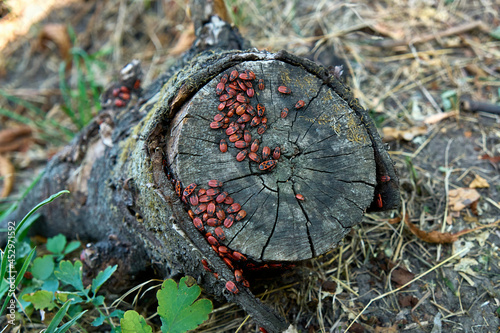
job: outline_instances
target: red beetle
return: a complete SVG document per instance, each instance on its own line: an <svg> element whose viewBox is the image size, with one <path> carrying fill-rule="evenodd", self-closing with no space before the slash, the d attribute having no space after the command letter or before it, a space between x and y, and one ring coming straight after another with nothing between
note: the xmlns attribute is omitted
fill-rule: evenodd
<svg viewBox="0 0 500 333"><path fill-rule="evenodd" d="M228 80L228 76L229 75L225 74L221 77L221 81L220 81L221 83L226 84Z"/></svg>
<svg viewBox="0 0 500 333"><path fill-rule="evenodd" d="M226 212L229 213L229 214L238 212L241 208L241 205L237 203L233 203L229 208L227 208Z"/></svg>
<svg viewBox="0 0 500 333"><path fill-rule="evenodd" d="M206 193L209 196L215 196L219 194L220 193L220 189L216 188L211 188L207 190Z"/></svg>
<svg viewBox="0 0 500 333"><path fill-rule="evenodd" d="M299 100L295 105L295 108L298 109L299 109L305 106L305 102L303 100Z"/></svg>
<svg viewBox="0 0 500 333"><path fill-rule="evenodd" d="M215 204L212 202L210 202L207 206L207 210L208 216L212 217L215 213Z"/></svg>
<svg viewBox="0 0 500 333"><path fill-rule="evenodd" d="M251 120L252 119L250 115L248 114L243 114L237 121L238 125L239 124L245 123Z"/></svg>
<svg viewBox="0 0 500 333"><path fill-rule="evenodd" d="M236 159L239 162L243 161L247 156L248 152L246 149L241 151L237 154Z"/></svg>
<svg viewBox="0 0 500 333"><path fill-rule="evenodd" d="M239 140L235 142L235 147L241 149L246 148L248 145L249 144L245 141L243 140Z"/></svg>
<svg viewBox="0 0 500 333"><path fill-rule="evenodd" d="M244 73L240 73L239 78L243 80L252 80L256 77L254 75L252 79L252 77L249 73L248 69L247 71L246 69Z"/></svg>
<svg viewBox="0 0 500 333"><path fill-rule="evenodd" d="M230 73L229 80L232 81L233 81L237 79L239 75L238 71L234 70Z"/></svg>
<svg viewBox="0 0 500 333"><path fill-rule="evenodd" d="M270 170L274 168L276 166L277 162L276 160L268 160L263 162L259 165L259 169L262 171Z"/></svg>
<svg viewBox="0 0 500 333"><path fill-rule="evenodd" d="M253 88L248 88L246 91L247 96L250 98L252 98L254 96L255 92Z"/></svg>
<svg viewBox="0 0 500 333"><path fill-rule="evenodd" d="M244 287L249 288L250 286L249 282L245 279L243 279L242 282L241 282Z"/></svg>
<svg viewBox="0 0 500 333"><path fill-rule="evenodd" d="M235 217L233 214L230 214L224 221L224 227L229 228L233 225Z"/></svg>
<svg viewBox="0 0 500 333"><path fill-rule="evenodd" d="M205 194L200 196L199 197L199 202L206 203L212 201L214 197L212 196L210 196Z"/></svg>
<svg viewBox="0 0 500 333"><path fill-rule="evenodd" d="M243 273L240 269L236 269L234 272L235 278L237 282L239 282L243 280Z"/></svg>
<svg viewBox="0 0 500 333"><path fill-rule="evenodd" d="M249 130L245 130L244 133L244 141L248 143L250 143L252 138Z"/></svg>
<svg viewBox="0 0 500 333"><path fill-rule="evenodd" d="M195 217L195 216L194 212L190 209L189 211L188 209L188 214L191 219L194 219Z"/></svg>
<svg viewBox="0 0 500 333"><path fill-rule="evenodd" d="M222 187L223 185L224 184L220 181L215 179L211 180L208 181L208 186L216 188L217 187Z"/></svg>
<svg viewBox="0 0 500 333"><path fill-rule="evenodd" d="M247 214L246 211L241 209L238 213L235 218L236 221L239 221L246 217Z"/></svg>
<svg viewBox="0 0 500 333"><path fill-rule="evenodd" d="M215 227L219 225L219 220L215 218L208 218L206 222L208 226L213 227Z"/></svg>
<svg viewBox="0 0 500 333"><path fill-rule="evenodd" d="M196 207L194 211L193 211L195 214L196 215L200 214L206 211L207 207L207 204L200 204L200 205Z"/></svg>
<svg viewBox="0 0 500 333"><path fill-rule="evenodd" d="M130 94L128 93L121 93L120 92L119 97L122 99L126 101L128 101L130 98Z"/></svg>
<svg viewBox="0 0 500 333"><path fill-rule="evenodd" d="M221 152L223 153L227 152L228 147L227 143L225 139L221 139L220 142L220 143L219 147Z"/></svg>
<svg viewBox="0 0 500 333"><path fill-rule="evenodd" d="M218 219L221 221L225 220L225 213L223 209L219 207L217 207L216 210L216 214Z"/></svg>
<svg viewBox="0 0 500 333"><path fill-rule="evenodd" d="M235 250L232 254L232 257L237 261L246 261L247 259L244 255L236 251Z"/></svg>
<svg viewBox="0 0 500 333"><path fill-rule="evenodd" d="M187 197L192 194L197 185L196 183L193 183L189 185L184 189L183 194L183 195Z"/></svg>
<svg viewBox="0 0 500 333"><path fill-rule="evenodd" d="M250 152L248 155L249 159L257 163L260 163L261 161L260 157L254 152Z"/></svg>
<svg viewBox="0 0 500 333"><path fill-rule="evenodd" d="M126 105L126 104L123 100L119 99L115 99L114 103L116 107L122 107Z"/></svg>
<svg viewBox="0 0 500 333"><path fill-rule="evenodd" d="M238 80L237 79L237 83L240 89L244 91L245 91L249 88L242 82L244 81Z"/></svg>
<svg viewBox="0 0 500 333"><path fill-rule="evenodd" d="M266 117L262 117L261 122L263 124L267 124L268 118Z"/></svg>
<svg viewBox="0 0 500 333"><path fill-rule="evenodd" d="M199 204L199 198L196 193L194 193L189 197L191 205L196 206Z"/></svg>
<svg viewBox="0 0 500 333"><path fill-rule="evenodd" d="M259 90L264 90L265 86L264 84L264 80L261 78L260 80L259 78L258 85Z"/></svg>
<svg viewBox="0 0 500 333"><path fill-rule="evenodd" d="M220 122L224 119L225 115L226 114L220 113L219 113L215 115L214 118L214 122Z"/></svg>
<svg viewBox="0 0 500 333"><path fill-rule="evenodd" d="M261 120L261 117L257 116L253 117L253 118L250 124L251 127L254 127L260 124Z"/></svg>
<svg viewBox="0 0 500 333"><path fill-rule="evenodd" d="M204 227L202 221L199 217L195 217L193 220L193 223L196 228L201 232L205 231L204 230Z"/></svg>
<svg viewBox="0 0 500 333"><path fill-rule="evenodd" d="M246 104L250 102L249 98L245 96L241 93L236 96L236 100L241 103L245 103Z"/></svg>
<svg viewBox="0 0 500 333"><path fill-rule="evenodd" d="M231 281L227 281L225 287L226 285L226 289L230 291L231 293L236 294L239 292L239 291L235 284Z"/></svg>
<svg viewBox="0 0 500 333"><path fill-rule="evenodd" d="M378 193L377 196L377 206L380 208L384 207L383 206L383 202L382 197L380 193Z"/></svg>
<svg viewBox="0 0 500 333"><path fill-rule="evenodd" d="M256 115L256 113L253 107L254 106L252 106L249 104L248 103L246 110L246 112L252 116L252 117Z"/></svg>
<svg viewBox="0 0 500 333"><path fill-rule="evenodd" d="M257 152L259 148L259 140L257 139L255 139L251 146L250 150L252 151L250 152Z"/></svg>
<svg viewBox="0 0 500 333"><path fill-rule="evenodd" d="M217 238L222 241L225 239L225 234L221 227L218 227L214 229L214 232Z"/></svg>
<svg viewBox="0 0 500 333"><path fill-rule="evenodd" d="M210 123L210 128L215 129L221 128L224 125L222 124L224 123L215 121Z"/></svg>
<svg viewBox="0 0 500 333"><path fill-rule="evenodd" d="M231 88L228 85L226 88L226 92L232 97L236 96L238 93L235 89Z"/></svg>
<svg viewBox="0 0 500 333"><path fill-rule="evenodd" d="M120 93L120 89L118 88L114 88L112 91L113 98L114 97L118 97L119 93Z"/></svg>
<svg viewBox="0 0 500 333"><path fill-rule="evenodd" d="M236 132L239 128L235 125L228 125L230 126L226 129L225 133L229 136L235 133L236 133Z"/></svg>
<svg viewBox="0 0 500 333"><path fill-rule="evenodd" d="M389 182L391 179L391 177L387 175L383 175L382 177L381 175L381 181L384 182Z"/></svg>
<svg viewBox="0 0 500 333"><path fill-rule="evenodd" d="M219 246L218 250L219 252L220 253L225 254L229 253L229 249L225 246Z"/></svg>
<svg viewBox="0 0 500 333"><path fill-rule="evenodd" d="M267 146L265 146L262 151L262 156L263 160L267 160L269 158L271 151L269 147Z"/></svg>
<svg viewBox="0 0 500 333"><path fill-rule="evenodd" d="M234 201L232 197L229 196L228 195L224 201L225 204L231 205Z"/></svg>
<svg viewBox="0 0 500 333"><path fill-rule="evenodd" d="M206 194L206 189L202 188L199 188L198 192L198 196L201 196Z"/></svg>
<svg viewBox="0 0 500 333"><path fill-rule="evenodd" d="M296 194L295 197L299 200L304 201L305 199L305 197L301 194Z"/></svg>
<svg viewBox="0 0 500 333"><path fill-rule="evenodd" d="M265 124L261 124L258 129L257 132L259 135L263 135L267 129L267 125Z"/></svg>
<svg viewBox="0 0 500 333"><path fill-rule="evenodd" d="M280 115L283 119L287 117L289 110L288 108L284 108L281 112L281 115Z"/></svg>
<svg viewBox="0 0 500 333"><path fill-rule="evenodd" d="M216 93L217 95L221 95L223 93L225 86L225 84L221 82L219 82L216 87Z"/></svg>
<svg viewBox="0 0 500 333"><path fill-rule="evenodd" d="M281 150L280 147L275 147L274 151L273 152L273 159L278 160L279 160L281 154Z"/></svg>
<svg viewBox="0 0 500 333"><path fill-rule="evenodd" d="M248 104L242 104L240 105L236 108L235 113L240 116L244 114L246 110L246 105Z"/></svg>
<svg viewBox="0 0 500 333"><path fill-rule="evenodd" d="M225 106L226 108L226 103L228 102L221 102L218 106L218 110L220 111L224 110Z"/></svg>
<svg viewBox="0 0 500 333"><path fill-rule="evenodd" d="M208 241L210 245L213 245L218 247L219 245L219 243L216 238L211 235L210 234L207 238L207 242Z"/></svg>
<svg viewBox="0 0 500 333"><path fill-rule="evenodd" d="M222 102L229 100L232 96L228 94L224 94L219 97L219 101Z"/></svg>
<svg viewBox="0 0 500 333"><path fill-rule="evenodd" d="M235 142L241 139L242 138L242 134L240 133L235 133L229 136L229 141L234 143Z"/></svg>
<svg viewBox="0 0 500 333"><path fill-rule="evenodd" d="M175 190L176 194L180 197L182 196L182 185L180 181L178 180L176 180L175 183Z"/></svg>
<svg viewBox="0 0 500 333"><path fill-rule="evenodd" d="M231 270L234 270L234 267L230 259L228 258L224 257L222 258L224 262L228 265Z"/></svg>
<svg viewBox="0 0 500 333"><path fill-rule="evenodd" d="M278 89L279 92L283 94L291 94L291 90L285 86L279 86Z"/></svg>
<svg viewBox="0 0 500 333"><path fill-rule="evenodd" d="M223 192L217 196L216 201L217 203L221 203L225 200L228 195L228 192L225 191Z"/></svg>
<svg viewBox="0 0 500 333"><path fill-rule="evenodd" d="M258 105L257 103L257 113L259 117L262 117L265 111L265 106L259 103Z"/></svg>

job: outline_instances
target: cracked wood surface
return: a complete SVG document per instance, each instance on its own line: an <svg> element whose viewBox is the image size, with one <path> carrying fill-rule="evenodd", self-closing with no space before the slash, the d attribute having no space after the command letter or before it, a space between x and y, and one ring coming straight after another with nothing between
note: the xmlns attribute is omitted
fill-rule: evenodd
<svg viewBox="0 0 500 333"><path fill-rule="evenodd" d="M276 60L265 59L261 61L246 61L225 70L198 91L178 112L172 122L166 147L168 162L177 178L185 185L192 183L205 184L211 179L218 179L224 183L224 189L247 211L247 217L226 230L225 245L248 256L257 261L296 261L313 258L334 249L351 227L360 221L364 212L372 203L376 184L376 166L372 144L366 129L358 116L338 94L325 84L323 80L299 67ZM213 130L208 127L217 111L219 99L215 92L215 88L223 73L229 74L234 68L241 73L245 69L253 70L258 79L263 78L266 86L264 90L255 89L255 95L250 102L255 108L258 102L266 107L265 114L268 118L268 130L262 135L257 134L256 128L250 128L252 139L258 138L260 142L259 154L264 146L281 147L282 153L275 169L270 172L260 171L257 164L247 158L242 163L234 159L239 150L230 142L228 153L220 153L219 140L227 137L223 129ZM279 93L276 88L282 84L291 89L292 93L288 95ZM284 106L290 109L288 116L284 119L279 116ZM300 109L293 107L298 100L304 100L307 105ZM296 199L295 194L302 194L306 199L302 201ZM213 228L207 227L213 234Z"/></svg>

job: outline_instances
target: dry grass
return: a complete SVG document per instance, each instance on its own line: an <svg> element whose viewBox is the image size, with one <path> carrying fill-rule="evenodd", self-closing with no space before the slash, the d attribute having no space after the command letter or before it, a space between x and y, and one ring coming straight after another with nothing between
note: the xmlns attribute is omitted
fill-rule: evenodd
<svg viewBox="0 0 500 333"><path fill-rule="evenodd" d="M500 218L500 182L498 162L477 159L483 155L500 156L500 120L498 115L460 111L458 102L463 96L498 105L500 97L500 40L488 36L500 23L500 3L491 0L453 1L336 1L227 0L234 23L257 48L272 51L283 49L332 65L338 57L344 60L350 73L348 82L363 105L370 110L378 125L404 131L423 125L425 134L406 140L390 141L391 154L401 177L402 208L399 212L368 214L335 251L323 257L300 265L294 270L270 279L255 279L255 292L266 302L276 307L299 331L318 332L342 332L352 323L351 332L428 332L434 326L437 313L444 332L452 331L497 332L500 319L493 312L500 307L499 227L492 224ZM108 46L114 47L106 71L99 73L103 82L109 82L114 71L133 58L142 59L146 72L146 85L173 62L175 57L169 54L179 40L188 38L189 21L184 14L186 5L179 0L152 4L114 0L96 4L78 4L81 24L77 41L93 52ZM26 97L52 110L50 88L54 87L54 69L60 60L56 55L28 49L25 41L34 40L35 32L17 40L3 50L2 63L7 64L1 84L13 95ZM234 306L225 304L219 306L199 331L208 332L256 332L255 323ZM429 244L410 233L404 223L406 216L421 229L452 232L483 225L491 226L468 235L453 244ZM449 190L468 186L477 174L485 179L490 187L478 189L481 196L478 204L456 212L448 209ZM41 72L52 74L31 85L15 76L27 77L21 70L29 70L33 76ZM456 111L449 119L429 124L423 121L444 112ZM69 22L68 16L61 15L57 19Z"/></svg>

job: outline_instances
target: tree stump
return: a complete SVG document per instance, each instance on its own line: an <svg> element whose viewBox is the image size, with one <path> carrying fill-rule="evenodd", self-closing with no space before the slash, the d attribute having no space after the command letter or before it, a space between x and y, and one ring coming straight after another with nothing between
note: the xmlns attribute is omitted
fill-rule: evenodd
<svg viewBox="0 0 500 333"><path fill-rule="evenodd" d="M305 260L319 256L335 248L352 226L361 221L362 215L374 199L377 182L373 136L379 137L366 125L367 117L356 113L323 78L301 66L287 62L278 55L267 53L228 53L225 58L239 57L241 62L221 65L225 70L218 73L177 111L169 127L160 133L166 138L165 155L173 177L186 186L193 183L206 187L209 180L216 179L224 183L223 189L246 211L246 217L229 228L223 228L226 238L222 244L259 262L275 261L280 262ZM244 77L244 70L252 71L257 79L236 81L253 83L255 94L251 99L243 90L237 92L248 99L253 111L243 113L247 116L246 129L252 138L244 142L243 129L237 143L231 143L225 128L209 129L215 115L222 117L218 107L221 102L216 90L223 75L229 76L234 69ZM272 170L259 170L259 164L247 157L241 162L235 157L242 151L250 152L250 145L257 138L261 147L255 152L262 162L262 147L281 148L281 156ZM260 126L250 126L251 119L260 118L256 114L258 104L265 107L264 117L267 117L267 129L263 135L257 133ZM222 138L229 143L228 151L222 154L218 146ZM279 86L286 86L292 93L284 94L278 91ZM284 108L289 108L288 115L282 119L281 113ZM258 89L259 79L263 79L265 89ZM240 117L235 114L226 121L235 121ZM305 106L298 108L294 105L303 100ZM213 235L215 227L204 226ZM229 112L227 107L222 110L222 114ZM297 199L296 195L302 195L304 200ZM236 100L235 95L227 102Z"/></svg>
<svg viewBox="0 0 500 333"><path fill-rule="evenodd" d="M143 104L134 108L106 110L95 120L67 147L51 160L42 179L10 219L18 220L40 200L62 189L71 189L72 195L42 209L44 219L32 228L35 233L50 236L61 232L67 236L96 242L86 262L88 273L118 261L120 281L128 281L151 262L164 277L176 277L182 274L194 276L209 294L238 304L269 332L282 332L287 326L285 320L253 296L244 279L236 282L234 269L245 270L281 266L322 255L334 248L351 227L360 221L365 210L383 210L397 207L399 199L397 178L391 161L371 120L346 87L323 67L284 52L233 51L220 53L204 52L193 58L189 64L166 79L162 89L151 90ZM243 74L245 69L253 71L258 79L252 82L255 93L249 102L256 110L258 102L266 107L267 130L259 135L257 128L246 125L253 140L260 139L258 154L262 159L263 146L282 148L274 168L262 171L258 163L245 159L239 163L235 157L240 150L231 144L226 154L219 150L220 138L228 139L224 129L210 129L220 101L215 90L223 74L228 74L234 69ZM194 225L188 211L197 209L179 196L184 188L193 183L208 190L208 180L223 181L223 188L247 213L243 219L234 222L231 227L219 226L225 235L225 240L205 221L202 233ZM222 246L227 246L229 254L207 242L207 231ZM238 293L225 288L228 281L235 283ZM278 92L279 85L291 89L290 95ZM257 87L259 78L264 80L265 90ZM287 118L280 117L284 107L289 109ZM229 204L219 204L227 216ZM294 108L299 99L304 101L304 107ZM245 262L236 252L248 257ZM184 184L176 193L176 184Z"/></svg>

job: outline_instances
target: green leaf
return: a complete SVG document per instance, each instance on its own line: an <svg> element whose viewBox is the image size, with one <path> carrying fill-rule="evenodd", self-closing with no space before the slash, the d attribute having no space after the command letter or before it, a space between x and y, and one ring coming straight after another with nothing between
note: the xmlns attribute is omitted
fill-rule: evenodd
<svg viewBox="0 0 500 333"><path fill-rule="evenodd" d="M120 321L121 326L122 330L122 333L152 333L152 328L148 325L147 325L145 320L143 316L140 315L135 311L130 310L125 312L124 317Z"/></svg>
<svg viewBox="0 0 500 333"><path fill-rule="evenodd" d="M105 316L101 314L98 318L94 319L91 323L92 326L96 327L100 326L105 322L103 321L107 318Z"/></svg>
<svg viewBox="0 0 500 333"><path fill-rule="evenodd" d="M54 263L52 255L44 255L46 256L36 258L33 262L33 265L31 269L31 273L32 273L34 277L40 280L44 280L48 279L53 272L54 270Z"/></svg>
<svg viewBox="0 0 500 333"><path fill-rule="evenodd" d="M65 303L69 301L71 305L81 303L83 302L83 298L78 295L74 293L66 292L57 292L55 295L56 299L61 303Z"/></svg>
<svg viewBox="0 0 500 333"><path fill-rule="evenodd" d="M97 276L97 277L92 280L92 287L91 289L94 294L96 293L102 284L106 282L116 270L117 269L117 265L115 265L110 267L108 266L104 271L100 271Z"/></svg>
<svg viewBox="0 0 500 333"><path fill-rule="evenodd" d="M178 287L176 282L171 279L165 280L161 289L157 292L158 306L158 312L162 321L161 332L179 333L194 329L204 321L208 319L208 314L213 310L212 301L205 299L201 299L195 302L201 293L201 289L197 284L190 287L186 285L187 276L180 280Z"/></svg>
<svg viewBox="0 0 500 333"><path fill-rule="evenodd" d="M494 29L494 30L490 32L490 36L496 39L500 40L500 26L499 26Z"/></svg>
<svg viewBox="0 0 500 333"><path fill-rule="evenodd" d="M51 310L56 306L54 302L54 294L51 292L43 290L39 290L35 292L36 293L23 295L23 300L28 301L26 302L31 302L35 308L35 309L39 310L46 309Z"/></svg>
<svg viewBox="0 0 500 333"><path fill-rule="evenodd" d="M63 254L63 251L66 245L67 241L65 236L61 234L60 234L48 239L46 245L47 250L55 254Z"/></svg>
<svg viewBox="0 0 500 333"><path fill-rule="evenodd" d="M92 304L97 307L102 305L104 304L104 300L105 300L104 296L100 295L100 296L95 297L91 299Z"/></svg>
<svg viewBox="0 0 500 333"><path fill-rule="evenodd" d="M79 248L81 245L82 244L78 241L71 241L66 247L64 251L64 254L68 254Z"/></svg>
<svg viewBox="0 0 500 333"><path fill-rule="evenodd" d="M118 310L113 311L109 316L110 317L115 317L120 318L120 319L124 317L124 313L126 313L122 310L116 309Z"/></svg>
<svg viewBox="0 0 500 333"><path fill-rule="evenodd" d="M73 267L70 261L62 260L59 265L59 270L54 271L55 276L64 283L72 285L76 290L83 291L82 272L82 264L80 261L76 261Z"/></svg>

